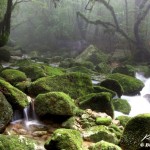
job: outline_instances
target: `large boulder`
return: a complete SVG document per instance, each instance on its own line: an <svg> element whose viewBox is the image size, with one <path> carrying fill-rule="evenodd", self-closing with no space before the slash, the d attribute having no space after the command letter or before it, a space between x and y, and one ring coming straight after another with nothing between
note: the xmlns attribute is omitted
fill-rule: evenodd
<svg viewBox="0 0 150 150"><path fill-rule="evenodd" d="M106 92L102 92L100 93L95 93L89 94L85 96L81 97L78 99L79 107L83 109L91 109L97 112L105 112L105 113L113 118L114 116L114 109L112 103L112 95L110 93Z"/></svg>
<svg viewBox="0 0 150 150"><path fill-rule="evenodd" d="M36 97L35 102L35 110L37 114L37 115L41 116L50 115L56 115L71 116L75 114L76 114L77 108L73 100L66 94L62 92L51 92L44 94L40 94Z"/></svg>
<svg viewBox="0 0 150 150"><path fill-rule="evenodd" d="M89 147L89 150L122 150L120 147L114 144L101 140L101 141L94 144Z"/></svg>
<svg viewBox="0 0 150 150"><path fill-rule="evenodd" d="M6 97L6 98L10 104L11 104L14 109L22 109L26 107L27 105L28 107L29 101L28 103L27 95L22 92L18 89L13 86L9 83L1 79L0 80L0 90Z"/></svg>
<svg viewBox="0 0 150 150"><path fill-rule="evenodd" d="M150 134L149 136L150 130L150 114L141 114L137 116L130 119L125 127L120 143L121 148L127 150L149 150L150 148L150 139L149 141Z"/></svg>
<svg viewBox="0 0 150 150"><path fill-rule="evenodd" d="M33 142L31 141L33 140L30 140L24 137L20 136L21 137L17 136L13 135L14 136L10 135L0 135L0 150L34 150L35 148L35 146Z"/></svg>
<svg viewBox="0 0 150 150"><path fill-rule="evenodd" d="M131 107L127 100L122 99L118 98L117 99L113 99L112 102L115 110L123 113L128 115L130 113L131 109Z"/></svg>
<svg viewBox="0 0 150 150"><path fill-rule="evenodd" d="M2 93L1 91L0 94L0 132L2 132L5 128L7 124L11 121L13 113L12 107L11 106L8 102L5 97Z"/></svg>
<svg viewBox="0 0 150 150"><path fill-rule="evenodd" d="M22 72L18 70L14 69L6 69L2 71L0 75L2 76L0 77L2 77L8 82L14 85L18 82L21 82L27 80L27 78L25 74L25 73Z"/></svg>
<svg viewBox="0 0 150 150"><path fill-rule="evenodd" d="M45 146L46 150L82 150L82 143L83 141L79 131L74 130L70 129L58 129L52 134L51 138L50 138L46 141Z"/></svg>
<svg viewBox="0 0 150 150"><path fill-rule="evenodd" d="M139 94L142 89L144 86L143 82L138 79L135 78L130 76L118 73L113 73L115 74L110 74L108 77L108 78L113 79L119 82L120 84L123 88L124 92L123 94L128 95L134 95Z"/></svg>
<svg viewBox="0 0 150 150"><path fill-rule="evenodd" d="M90 77L84 74L76 73L70 73L68 74L61 75L57 76L49 77L44 77L37 80L33 82L29 88L29 93L36 96L37 95L41 93L57 91L59 92L63 92L69 95L70 95L71 98L75 98L75 99L79 97L87 94L93 91L92 83Z"/></svg>

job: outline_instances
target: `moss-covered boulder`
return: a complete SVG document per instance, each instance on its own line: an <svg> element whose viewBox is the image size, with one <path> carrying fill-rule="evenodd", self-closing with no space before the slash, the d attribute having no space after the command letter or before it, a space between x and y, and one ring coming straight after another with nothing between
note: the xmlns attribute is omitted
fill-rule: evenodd
<svg viewBox="0 0 150 150"><path fill-rule="evenodd" d="M83 138L86 140L94 142L98 142L102 140L106 141L111 143L118 144L119 141L118 140L117 136L113 133L110 131L109 132L109 128L105 126L101 125L97 126L96 126L89 128L87 128L87 129L83 131Z"/></svg>
<svg viewBox="0 0 150 150"><path fill-rule="evenodd" d="M130 76L118 73L115 73L110 75L107 77L115 80L118 81L123 88L124 92L123 94L128 95L134 95L139 94L139 93L142 89L144 86L143 82L138 79L135 78Z"/></svg>
<svg viewBox="0 0 150 150"><path fill-rule="evenodd" d="M25 73L22 72L18 70L12 69L6 69L2 71L0 75L2 76L0 77L2 77L8 82L14 85L18 82L21 82L27 80L27 78L25 74Z"/></svg>
<svg viewBox="0 0 150 150"><path fill-rule="evenodd" d="M120 126L121 124L124 128L128 122L131 118L132 117L126 116L119 116L115 119L120 121Z"/></svg>
<svg viewBox="0 0 150 150"><path fill-rule="evenodd" d="M46 141L45 146L46 150L82 150L82 142L83 142L82 138L80 134L81 133L75 130L69 129L58 129L52 134L51 138L50 138Z"/></svg>
<svg viewBox="0 0 150 150"><path fill-rule="evenodd" d="M134 77L135 75L135 68L133 66L129 65L125 65L123 66L119 66L112 71L112 73L119 73L127 75Z"/></svg>
<svg viewBox="0 0 150 150"><path fill-rule="evenodd" d="M44 77L33 82L29 88L29 93L33 95L37 95L41 93L57 91L66 93L67 94L72 98L76 98L75 99L79 97L87 94L93 91L92 83L90 77L84 74L76 73L68 73L70 74L66 74L58 76L48 77Z"/></svg>
<svg viewBox="0 0 150 150"><path fill-rule="evenodd" d="M10 52L8 50L3 47L0 48L0 61L5 61L8 62L10 60ZM0 39L0 42L1 42L1 39ZM1 38L1 37L0 37Z"/></svg>
<svg viewBox="0 0 150 150"><path fill-rule="evenodd" d="M149 150L150 147L148 146L150 141L149 142L150 124L150 114L141 114L137 116L132 118L133 119L130 119L125 127L120 143L120 146L123 148L121 149L130 150Z"/></svg>
<svg viewBox="0 0 150 150"><path fill-rule="evenodd" d="M95 68L95 69L97 72L106 74L111 73L111 69L112 70L110 65L106 62L101 62L103 63L99 63Z"/></svg>
<svg viewBox="0 0 150 150"><path fill-rule="evenodd" d="M26 107L29 103L27 97L28 96L21 91L13 86L9 83L5 81L0 79L0 90L5 96L8 101L12 106L14 109L22 109Z"/></svg>
<svg viewBox="0 0 150 150"><path fill-rule="evenodd" d="M123 89L121 85L118 81L111 79L107 79L98 84L99 85L106 88L116 92L119 97L121 97L121 96L123 93Z"/></svg>
<svg viewBox="0 0 150 150"><path fill-rule="evenodd" d="M106 92L101 92L103 93L95 93L89 94L85 96L81 97L78 99L79 107L83 109L91 109L97 112L105 112L105 113L113 118L114 114L114 109L112 103L112 96L111 94Z"/></svg>
<svg viewBox="0 0 150 150"><path fill-rule="evenodd" d="M103 125L107 126L111 124L112 123L112 119L109 115L108 117L97 117L96 120L96 124L99 125Z"/></svg>
<svg viewBox="0 0 150 150"><path fill-rule="evenodd" d="M0 135L0 150L34 150L35 148L34 144L30 138L30 140L25 138L25 137L20 136L20 137L18 136L16 136L12 135L14 136L6 135Z"/></svg>
<svg viewBox="0 0 150 150"><path fill-rule="evenodd" d="M17 82L19 83L15 84L15 87L22 91L23 92L28 94L28 88L31 84L31 82L29 81L25 81L21 82Z"/></svg>
<svg viewBox="0 0 150 150"><path fill-rule="evenodd" d="M20 70L24 72L25 72L25 73L29 79L30 77L32 81L33 81L39 78L48 76L61 75L63 74L63 71L59 68L57 68L45 65L46 64L31 63L33 64L27 65L29 66L24 66L20 67Z"/></svg>
<svg viewBox="0 0 150 150"><path fill-rule="evenodd" d="M115 110L121 112L125 114L129 114L131 110L131 107L127 100L118 98L117 99L113 99L112 102Z"/></svg>
<svg viewBox="0 0 150 150"><path fill-rule="evenodd" d="M11 106L8 102L5 97L2 93L1 91L0 93L0 133L4 130L7 124L11 121L13 113L12 107Z"/></svg>
<svg viewBox="0 0 150 150"><path fill-rule="evenodd" d="M51 92L44 94L40 94L36 97L35 102L35 109L36 113L40 116L51 115L58 115L71 116L75 114L76 114L77 108L73 100L66 94L62 92Z"/></svg>
<svg viewBox="0 0 150 150"><path fill-rule="evenodd" d="M123 150L118 146L117 145L101 140L103 141L98 142L94 144L87 149L91 150Z"/></svg>

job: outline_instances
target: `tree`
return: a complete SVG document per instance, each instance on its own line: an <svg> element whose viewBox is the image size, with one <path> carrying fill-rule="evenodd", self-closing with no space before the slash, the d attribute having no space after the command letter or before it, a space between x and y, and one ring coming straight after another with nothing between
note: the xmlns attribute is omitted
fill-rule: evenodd
<svg viewBox="0 0 150 150"><path fill-rule="evenodd" d="M150 8L150 2L147 0L140 0L140 3L139 0L136 0L136 3L139 4L135 6L138 7L138 12L137 12L134 24L133 32L134 34L134 38L131 37L127 32L127 30L124 30L120 25L118 22L118 20L114 9L110 3L110 1L102 0L94 0L97 2L104 5L105 7L110 13L113 19L113 23L110 21L107 22L99 19L100 20L93 21L88 19L85 15L80 12L77 12L77 15L81 17L83 19L90 24L99 25L100 25L109 30L110 29L115 30L113 31L117 32L123 36L128 42L133 44L136 48L135 47L136 51L134 51L134 56L133 56L135 60L145 61L145 59L149 59L150 54L146 46L145 45L144 41L141 36L140 32L140 28L142 24L143 21L149 12ZM127 1L125 1L126 7L126 25L128 25L128 14L127 9L128 5ZM91 1L93 0L88 0Z"/></svg>

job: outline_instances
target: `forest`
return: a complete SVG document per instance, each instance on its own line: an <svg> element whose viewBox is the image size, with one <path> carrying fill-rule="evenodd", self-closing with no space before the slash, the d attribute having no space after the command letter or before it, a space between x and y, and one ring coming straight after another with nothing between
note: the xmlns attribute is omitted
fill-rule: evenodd
<svg viewBox="0 0 150 150"><path fill-rule="evenodd" d="M150 150L150 47L150 0L0 0L0 150Z"/></svg>

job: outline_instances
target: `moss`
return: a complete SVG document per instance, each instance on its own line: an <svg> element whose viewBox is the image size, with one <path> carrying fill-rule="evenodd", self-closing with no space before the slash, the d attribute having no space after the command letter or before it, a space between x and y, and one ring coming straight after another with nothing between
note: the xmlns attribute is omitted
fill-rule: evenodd
<svg viewBox="0 0 150 150"><path fill-rule="evenodd" d="M98 112L104 112L108 115L110 115L113 119L114 113L114 109L112 104L111 99L112 98L110 93L104 92L100 93L95 93L89 94L85 96L79 98L78 100L79 104L79 107L83 109L91 109Z"/></svg>
<svg viewBox="0 0 150 150"><path fill-rule="evenodd" d="M115 119L118 120L119 120L121 125L124 127L125 127L128 122L131 118L132 117L126 116L119 116Z"/></svg>
<svg viewBox="0 0 150 150"><path fill-rule="evenodd" d="M1 77L2 77L8 82L9 82L14 85L14 83L15 85L17 81L18 82L25 81L27 78L25 74L25 73L22 72L18 70L12 69L6 69L1 72Z"/></svg>
<svg viewBox="0 0 150 150"><path fill-rule="evenodd" d="M26 74L29 79L30 77L32 81L33 81L39 78L47 76L62 75L63 73L63 71L59 68L57 68L45 65L46 64L41 64L33 63L27 66L20 67L20 70L26 73Z"/></svg>
<svg viewBox="0 0 150 150"><path fill-rule="evenodd" d="M36 113L40 116L43 116L48 114L55 115L60 115L71 116L75 114L76 114L76 110L78 109L75 104L74 102L69 96L62 92L51 92L44 94L40 94L36 97L35 102L35 109Z"/></svg>
<svg viewBox="0 0 150 150"><path fill-rule="evenodd" d="M40 93L50 92L57 91L63 92L67 94L72 98L76 98L75 99L79 97L87 94L93 91L92 83L90 77L84 74L76 73L68 73L70 74L66 74L58 76L50 77L46 77L39 79L32 83L30 87L29 88L29 92L33 95L38 95Z"/></svg>
<svg viewBox="0 0 150 150"><path fill-rule="evenodd" d="M103 63L98 64L95 69L97 70L95 71L99 71L97 72L102 73L107 74L111 72L111 66L107 63L105 62L101 62Z"/></svg>
<svg viewBox="0 0 150 150"><path fill-rule="evenodd" d="M131 107L127 100L121 99L117 98L119 99L113 99L112 102L115 110L121 112L125 114L129 114L131 110Z"/></svg>
<svg viewBox="0 0 150 150"><path fill-rule="evenodd" d="M99 85L106 88L116 92L119 97L121 97L121 96L123 93L123 89L121 85L118 81L111 79L107 79L103 81L99 84L97 85Z"/></svg>
<svg viewBox="0 0 150 150"><path fill-rule="evenodd" d="M19 82L14 86L23 92L28 94L28 88L31 84L31 82L29 81L22 81L24 82Z"/></svg>
<svg viewBox="0 0 150 150"><path fill-rule="evenodd" d="M102 141L96 143L89 147L89 150L123 150L118 146L116 145L102 140Z"/></svg>
<svg viewBox="0 0 150 150"><path fill-rule="evenodd" d="M67 129L58 129L52 134L51 138L49 138L45 144L45 148L48 150L50 149L55 150L82 150L82 143L83 141L81 137L80 132L79 132L75 130Z"/></svg>
<svg viewBox="0 0 150 150"><path fill-rule="evenodd" d="M2 35L0 35L0 47L4 46L4 44L5 46L8 40L9 36L9 35L10 34L6 33Z"/></svg>
<svg viewBox="0 0 150 150"><path fill-rule="evenodd" d="M85 140L88 140L94 142L98 142L102 140L104 140L111 143L118 144L118 140L115 134L109 131L109 128L105 126L101 125L97 126L95 126L87 129L84 131L83 132L83 136Z"/></svg>
<svg viewBox="0 0 150 150"><path fill-rule="evenodd" d="M12 106L13 108L18 109L22 109L28 105L29 103L26 95L18 89L13 86L7 82L3 80L0 79L0 90L6 97L9 102Z"/></svg>
<svg viewBox="0 0 150 150"><path fill-rule="evenodd" d="M34 62L30 59L20 59L22 60L17 60L14 64L13 62L13 66L23 67L24 66L28 66L32 64L34 64Z"/></svg>
<svg viewBox="0 0 150 150"><path fill-rule="evenodd" d="M4 135L0 135L0 149L3 150L34 150L35 148L34 149L34 145L32 141L33 140L29 140L23 137L16 136Z"/></svg>
<svg viewBox="0 0 150 150"><path fill-rule="evenodd" d="M149 140L147 138L143 139L147 134L149 137L150 129L150 114L141 114L137 116L132 118L133 119L130 119L125 127L120 143L120 147L121 145L122 149L135 150L140 150L142 148L144 150L149 149L149 147L146 147L146 143L149 143ZM141 143L143 144L141 148Z"/></svg>
<svg viewBox="0 0 150 150"><path fill-rule="evenodd" d="M112 97L116 96L116 92L113 91L104 87L100 86L96 86L92 87L94 88L94 93L108 92L108 93L112 94Z"/></svg>
<svg viewBox="0 0 150 150"><path fill-rule="evenodd" d="M99 125L106 125L107 126L111 124L112 122L112 118L110 117L97 117L96 120L96 124Z"/></svg>
<svg viewBox="0 0 150 150"><path fill-rule="evenodd" d="M2 132L5 128L7 124L11 121L13 113L12 107L11 106L6 99L4 95L0 92L0 132Z"/></svg>
<svg viewBox="0 0 150 150"><path fill-rule="evenodd" d="M126 95L134 95L139 94L139 93L142 89L144 86L144 84L142 83L143 82L133 77L118 73L115 73L110 75L107 77L115 80L118 81L123 88L125 96Z"/></svg>

